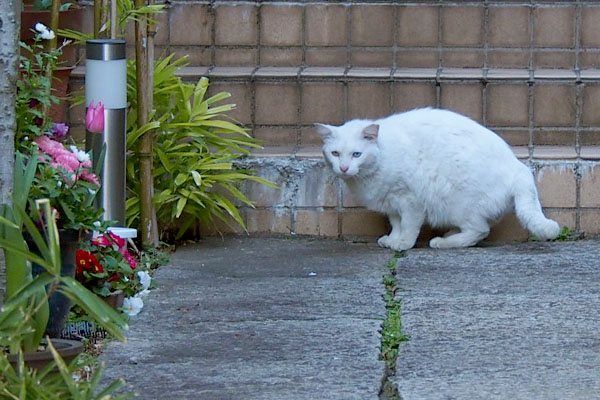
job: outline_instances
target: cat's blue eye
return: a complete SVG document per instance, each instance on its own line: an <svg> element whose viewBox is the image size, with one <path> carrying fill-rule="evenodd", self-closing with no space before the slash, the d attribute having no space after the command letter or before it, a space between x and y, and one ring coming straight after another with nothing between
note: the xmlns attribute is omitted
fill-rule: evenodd
<svg viewBox="0 0 600 400"><path fill-rule="evenodd" d="M361 156L363 154L360 152L355 152L351 155L355 158L357 158Z"/></svg>
<svg viewBox="0 0 600 400"><path fill-rule="evenodd" d="M339 156L339 152L337 151L332 151L331 153L334 157L338 157Z"/></svg>

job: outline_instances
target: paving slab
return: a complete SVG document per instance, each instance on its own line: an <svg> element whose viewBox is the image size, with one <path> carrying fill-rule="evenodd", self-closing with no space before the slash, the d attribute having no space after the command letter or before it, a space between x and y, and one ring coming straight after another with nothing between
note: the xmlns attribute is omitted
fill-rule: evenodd
<svg viewBox="0 0 600 400"><path fill-rule="evenodd" d="M106 363L105 381L122 376L128 381L127 388L138 392L141 399L377 399L385 364L378 360L380 340L379 330L386 311L382 298L384 290L381 280L392 253L373 244L350 243L331 240L269 238L218 238L178 248L168 265L160 268L156 275L160 287L145 297L144 311L132 319L127 343L110 342L101 357Z"/></svg>
<svg viewBox="0 0 600 400"><path fill-rule="evenodd" d="M528 243L517 245L450 250L412 249L397 264L404 331L411 339L401 345L395 379L403 400L422 399L432 400L439 399L600 399L600 242L591 240L578 242Z"/></svg>

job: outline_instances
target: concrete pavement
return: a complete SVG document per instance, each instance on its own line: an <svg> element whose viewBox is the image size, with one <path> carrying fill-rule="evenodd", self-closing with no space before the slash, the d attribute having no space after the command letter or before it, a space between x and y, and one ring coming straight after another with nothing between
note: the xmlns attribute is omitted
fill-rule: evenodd
<svg viewBox="0 0 600 400"><path fill-rule="evenodd" d="M385 364L378 360L380 337L378 331L385 313L381 280L392 253L372 245L305 239L228 238L207 240L199 244L178 248L169 265L159 269L156 276L160 287L146 297L144 311L132 319L127 344L111 343L101 357L107 364L106 377L123 376L128 382L128 388L137 391L142 399L271 399L275 400L326 399L377 399Z"/></svg>
<svg viewBox="0 0 600 400"><path fill-rule="evenodd" d="M381 319L384 315L382 275L388 272L386 266L394 253L371 244L358 244L330 240L267 238L229 238L209 240L177 249L169 265L158 270L157 277L160 287L147 297L144 312L132 319L128 344L110 343L101 358L107 362L107 377L124 376L128 381L128 388L138 391L142 399L377 399L385 366L378 358ZM534 243L453 250L412 249L397 264L398 295L402 299L404 331L411 339L401 345L394 381L402 399L600 399L600 241L581 241L562 243Z"/></svg>

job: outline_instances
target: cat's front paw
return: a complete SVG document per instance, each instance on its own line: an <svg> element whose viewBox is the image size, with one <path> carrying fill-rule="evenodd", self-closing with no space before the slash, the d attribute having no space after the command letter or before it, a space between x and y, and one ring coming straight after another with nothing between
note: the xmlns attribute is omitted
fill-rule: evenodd
<svg viewBox="0 0 600 400"><path fill-rule="evenodd" d="M414 246L415 242L413 241L399 239L390 237L388 234L379 238L377 242L380 247L389 248L397 251L401 251L410 249Z"/></svg>
<svg viewBox="0 0 600 400"><path fill-rule="evenodd" d="M432 248L440 249L441 248L445 248L444 244L445 240L444 238L440 237L436 237L432 239L431 239L429 243L429 246Z"/></svg>

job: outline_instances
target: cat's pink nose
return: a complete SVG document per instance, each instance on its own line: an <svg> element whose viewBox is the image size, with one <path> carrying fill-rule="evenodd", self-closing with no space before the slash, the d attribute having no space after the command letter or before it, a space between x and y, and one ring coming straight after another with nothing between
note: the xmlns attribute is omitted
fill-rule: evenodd
<svg viewBox="0 0 600 400"><path fill-rule="evenodd" d="M348 171L349 167L350 166L340 166L340 169L342 173L346 173Z"/></svg>

